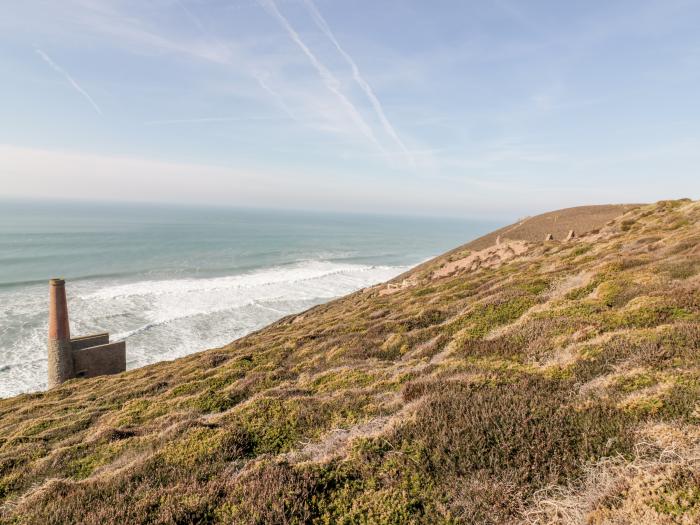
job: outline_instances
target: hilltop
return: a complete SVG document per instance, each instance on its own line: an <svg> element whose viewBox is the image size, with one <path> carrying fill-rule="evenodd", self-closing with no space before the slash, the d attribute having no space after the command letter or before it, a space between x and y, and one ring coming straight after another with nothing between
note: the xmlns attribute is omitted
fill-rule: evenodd
<svg viewBox="0 0 700 525"><path fill-rule="evenodd" d="M230 345L109 377L71 381L51 391L0 400L0 520L9 523L643 523L698 523L700 514L700 202L683 200L644 205L571 208L527 219L462 246L395 279L283 319ZM569 229L578 235L565 242Z"/></svg>

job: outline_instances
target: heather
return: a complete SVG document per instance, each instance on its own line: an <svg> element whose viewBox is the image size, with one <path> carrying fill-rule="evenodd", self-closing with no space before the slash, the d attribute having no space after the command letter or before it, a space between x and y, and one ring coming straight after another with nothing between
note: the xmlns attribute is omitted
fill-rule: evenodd
<svg viewBox="0 0 700 525"><path fill-rule="evenodd" d="M289 317L223 347L109 377L71 381L51 391L0 400L0 520L9 523L538 523L696 523L700 518L700 262L700 203L685 200L627 207L599 224L585 222L583 210L575 212L576 238L566 241L560 232L547 242L537 220L460 247L395 279Z"/></svg>

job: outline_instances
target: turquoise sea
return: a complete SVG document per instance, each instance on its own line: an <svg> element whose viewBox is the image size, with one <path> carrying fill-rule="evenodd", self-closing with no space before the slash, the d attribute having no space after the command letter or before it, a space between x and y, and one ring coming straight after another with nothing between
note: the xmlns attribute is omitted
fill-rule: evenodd
<svg viewBox="0 0 700 525"><path fill-rule="evenodd" d="M66 278L72 336L108 330L114 339L127 340L127 367L132 368L225 344L281 317L390 278L427 259L498 227L498 223L450 219L131 204L103 204L0 201L0 397L42 389L46 386L47 280L52 277Z"/></svg>

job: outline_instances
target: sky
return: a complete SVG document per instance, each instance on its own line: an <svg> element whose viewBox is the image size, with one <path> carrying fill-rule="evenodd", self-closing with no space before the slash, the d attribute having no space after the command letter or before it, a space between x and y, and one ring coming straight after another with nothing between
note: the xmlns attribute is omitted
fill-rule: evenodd
<svg viewBox="0 0 700 525"><path fill-rule="evenodd" d="M580 3L555 0L111 0L0 0L0 197L167 202L275 208L487 217L523 215L572 205L617 202L649 202L667 198L700 197L700 0L592 0Z"/></svg>

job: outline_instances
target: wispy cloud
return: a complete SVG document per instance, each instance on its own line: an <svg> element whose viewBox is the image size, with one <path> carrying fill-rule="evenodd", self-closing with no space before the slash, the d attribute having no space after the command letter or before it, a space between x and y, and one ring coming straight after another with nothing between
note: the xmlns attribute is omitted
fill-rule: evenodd
<svg viewBox="0 0 700 525"><path fill-rule="evenodd" d="M266 116L254 116L252 117L207 117L197 118L177 119L155 120L144 122L144 125L153 126L158 125L181 124L213 123L238 122L248 122L265 121L280 120L280 117Z"/></svg>
<svg viewBox="0 0 700 525"><path fill-rule="evenodd" d="M232 51L229 45L223 42L217 37L214 36L205 26L201 19L194 14L184 3L179 0L174 0L182 11L193 23L197 27L201 34L214 43L215 46L221 51L221 55L226 57L230 55Z"/></svg>
<svg viewBox="0 0 700 525"><path fill-rule="evenodd" d="M384 151L371 128L363 118L359 111L355 106L341 90L341 83L333 73L321 62L304 42L285 16L281 13L273 0L258 0L261 6L276 19L284 28L292 40L303 52L317 71L327 89L333 93L347 112L351 119L365 137L369 140L381 150Z"/></svg>
<svg viewBox="0 0 700 525"><path fill-rule="evenodd" d="M278 92L271 87L262 73L257 71L253 72L253 76L256 80L261 88L273 98L285 114L291 119L296 122L301 122L301 120L297 117Z"/></svg>
<svg viewBox="0 0 700 525"><path fill-rule="evenodd" d="M304 0L304 4L312 16L314 21L324 34L332 43L340 54L351 67L354 80L358 84L369 100L382 126L385 131L399 147L404 155L410 160L412 164L415 164L415 159L404 143L387 117L379 100L369 83L365 79L355 61L350 54L345 51L338 41L324 18L312 0Z"/></svg>
<svg viewBox="0 0 700 525"><path fill-rule="evenodd" d="M71 75L51 59L45 52L36 47L35 51L49 66L64 77L74 89L78 91L90 104L99 115L103 114L101 109L93 99L75 80Z"/></svg>
<svg viewBox="0 0 700 525"><path fill-rule="evenodd" d="M271 96L275 100L277 104L288 117L295 122L302 123L301 121L288 106L280 94L269 86L263 74L256 70L250 73L263 91ZM197 27L201 34L211 41L225 52L228 53L228 45L210 31L201 20L201 19L192 12L184 3L179 0L174 0L175 2L183 12L193 23ZM258 5L253 3L251 6Z"/></svg>
<svg viewBox="0 0 700 525"><path fill-rule="evenodd" d="M191 23L199 37L176 31L150 18L152 11L136 9L125 10L105 0L71 0L82 8L71 11L71 22L101 37L111 37L117 46L135 54L151 58L172 55L178 55L230 69L230 73L239 78L233 90L235 95L257 100L259 96L271 97L284 116L303 126L326 133L346 135L352 131L392 163L411 164L403 151L388 152L384 145L378 129L364 112L365 108L343 91L344 87L336 73L330 70L306 44L285 16L279 10L281 0L253 0L250 7L264 8L266 13L283 27L286 36L303 52L302 58L313 65L312 71L323 80L316 87L317 79L291 73L290 65L299 66L299 56L290 45L284 44L284 48L268 52L270 41L231 39L217 34L194 7L200 5L182 0L170 0L161 4L177 10ZM246 77L253 80L258 91L246 82ZM349 147L354 147L358 144L353 141ZM191 120L174 118L166 120Z"/></svg>

